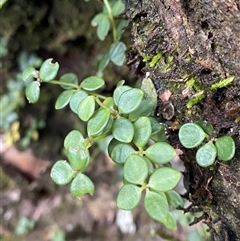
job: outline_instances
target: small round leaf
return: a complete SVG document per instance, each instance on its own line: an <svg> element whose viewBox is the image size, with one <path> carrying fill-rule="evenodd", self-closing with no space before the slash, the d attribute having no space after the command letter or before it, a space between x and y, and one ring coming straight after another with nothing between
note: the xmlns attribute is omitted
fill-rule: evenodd
<svg viewBox="0 0 240 241"><path fill-rule="evenodd" d="M103 135L107 134L111 135L112 131L113 122L114 122L113 118L110 116L109 120L106 126L102 131L101 135Z"/></svg>
<svg viewBox="0 0 240 241"><path fill-rule="evenodd" d="M144 78L142 82L142 84L141 88L143 91L145 95L145 97L153 103L154 109L155 109L157 105L158 95L155 87L151 79L149 78Z"/></svg>
<svg viewBox="0 0 240 241"><path fill-rule="evenodd" d="M151 117L149 117L149 118L151 122L151 126L152 130L151 139L155 141L156 142L161 142L166 141L165 129L163 125L158 122L155 118Z"/></svg>
<svg viewBox="0 0 240 241"><path fill-rule="evenodd" d="M150 116L152 113L154 109L154 106L152 102L146 99L143 99L138 108L134 111L129 114L129 120L131 121L135 121L139 118L143 116Z"/></svg>
<svg viewBox="0 0 240 241"><path fill-rule="evenodd" d="M163 221L163 223L167 229L174 230L178 229L177 228L177 224L176 219L172 213L170 211L169 214L167 218L165 218L167 219Z"/></svg>
<svg viewBox="0 0 240 241"><path fill-rule="evenodd" d="M82 81L81 86L84 90L89 91L94 91L101 88L105 83L103 79L97 76L91 76L87 78Z"/></svg>
<svg viewBox="0 0 240 241"><path fill-rule="evenodd" d="M124 92L128 90L132 89L132 88L126 85L120 85L114 90L113 97L115 105L117 105L118 107L120 97L122 94Z"/></svg>
<svg viewBox="0 0 240 241"><path fill-rule="evenodd" d="M198 150L196 154L196 160L199 166L206 167L212 165L214 163L217 153L217 152L216 148L212 142L208 142L200 148Z"/></svg>
<svg viewBox="0 0 240 241"><path fill-rule="evenodd" d="M133 140L134 144L138 147L144 147L148 142L150 138L152 130L151 127L151 123L148 117L142 116L144 117L140 117L133 125L134 125L134 135Z"/></svg>
<svg viewBox="0 0 240 241"><path fill-rule="evenodd" d="M59 65L57 61L56 63L52 58L44 61L40 68L39 73L40 71L40 77L41 81L46 82L48 82L52 80L56 77L57 74L59 69Z"/></svg>
<svg viewBox="0 0 240 241"><path fill-rule="evenodd" d="M108 52L105 54L104 55L101 59L99 63L98 70L100 72L101 72L105 69L108 64L110 59L109 58L109 53Z"/></svg>
<svg viewBox="0 0 240 241"><path fill-rule="evenodd" d="M131 145L123 143L120 142L113 138L109 144L108 148L110 156L113 161L118 164L122 164L125 163L125 162L128 157L129 156L135 152L135 151Z"/></svg>
<svg viewBox="0 0 240 241"><path fill-rule="evenodd" d="M174 148L172 146L165 142L158 142L156 143L155 143L149 147L147 149L145 152L146 156L153 162L159 164L164 164L170 161L176 156L176 152Z"/></svg>
<svg viewBox="0 0 240 241"><path fill-rule="evenodd" d="M58 160L53 166L51 170L51 177L56 184L61 185L65 185L69 183L72 179L74 175L74 171L73 170L69 164L69 163L63 160Z"/></svg>
<svg viewBox="0 0 240 241"><path fill-rule="evenodd" d="M150 175L154 172L155 168L154 164L145 156L143 157L147 164L148 168L148 174Z"/></svg>
<svg viewBox="0 0 240 241"><path fill-rule="evenodd" d="M67 91L63 91L59 96L56 101L55 105L55 109L61 109L68 105L68 103L69 103L72 96L73 96L74 92L73 90L65 90Z"/></svg>
<svg viewBox="0 0 240 241"><path fill-rule="evenodd" d="M148 167L146 162L144 159L144 158L137 154L130 154L125 162L123 170L123 174L126 181L133 184L143 184L148 174Z"/></svg>
<svg viewBox="0 0 240 241"><path fill-rule="evenodd" d="M75 197L82 197L84 194L89 193L91 195L95 194L94 193L94 185L89 177L84 174L80 173L73 179L73 180L71 184L70 189L71 194Z"/></svg>
<svg viewBox="0 0 240 241"><path fill-rule="evenodd" d="M95 16L92 20L91 23L92 26L95 27L99 25L99 24L105 16L105 14L104 13L100 13L96 15Z"/></svg>
<svg viewBox="0 0 240 241"><path fill-rule="evenodd" d="M232 137L228 136L223 136L219 138L218 138L215 143L217 150L217 155L220 160L224 161L228 161L232 159L234 157L235 153L235 143Z"/></svg>
<svg viewBox="0 0 240 241"><path fill-rule="evenodd" d="M114 1L113 3L112 10L112 14L114 17L117 16L122 13L125 9L125 4L121 1Z"/></svg>
<svg viewBox="0 0 240 241"><path fill-rule="evenodd" d="M112 97L107 97L103 102L103 104L106 108L113 109L114 107L114 102Z"/></svg>
<svg viewBox="0 0 240 241"><path fill-rule="evenodd" d="M88 121L90 119L94 112L95 108L95 100L94 96L89 96L87 97L81 101L79 105L78 106L78 116L81 120L86 121Z"/></svg>
<svg viewBox="0 0 240 241"><path fill-rule="evenodd" d="M116 34L116 39L119 40L120 40L122 36L129 24L129 20L122 19L119 23L117 27Z"/></svg>
<svg viewBox="0 0 240 241"><path fill-rule="evenodd" d="M212 125L208 125L207 122L206 122L202 120L198 120L197 122L196 120L196 124L197 124L203 129L206 134L211 135L213 133L214 129Z"/></svg>
<svg viewBox="0 0 240 241"><path fill-rule="evenodd" d="M152 190L159 192L164 192L172 189L176 186L179 181L181 177L181 173L175 169L167 167L163 167L161 168L155 169L155 171L153 173L150 177L148 185L151 189Z"/></svg>
<svg viewBox="0 0 240 241"><path fill-rule="evenodd" d="M72 131L68 133L68 134L65 138L64 143L64 147L67 151L71 146L71 148L76 149L77 149L82 146L82 144L84 141L85 140L81 132L77 130L72 130Z"/></svg>
<svg viewBox="0 0 240 241"><path fill-rule="evenodd" d="M78 83L78 79L77 75L76 75L72 73L67 73L62 76L61 77L59 81L62 82L68 83L69 84L73 84L77 85ZM63 84L59 85L64 89L72 89L75 88L71 86L67 86Z"/></svg>
<svg viewBox="0 0 240 241"><path fill-rule="evenodd" d="M27 67L24 71L22 75L22 79L25 81L31 78L37 78L37 73L35 68L31 66L30 66L28 67Z"/></svg>
<svg viewBox="0 0 240 241"><path fill-rule="evenodd" d="M110 110L108 109L99 109L99 110L94 113L94 114L90 119L87 124L87 130L88 136L90 136L94 137L99 135L103 133L103 132L107 126L109 122L110 118Z"/></svg>
<svg viewBox="0 0 240 241"><path fill-rule="evenodd" d="M116 42L112 44L109 51L109 57L111 61L115 64L119 66L123 65L125 58L125 53L126 47L124 43L122 42Z"/></svg>
<svg viewBox="0 0 240 241"><path fill-rule="evenodd" d="M30 104L31 103L36 103L38 101L40 94L40 87L38 82L36 81L32 81L34 82L30 82L27 86L25 90L25 94Z"/></svg>
<svg viewBox="0 0 240 241"><path fill-rule="evenodd" d="M103 41L107 35L110 28L110 23L109 19L107 15L102 15L104 16L98 24L97 31L97 35L100 40Z"/></svg>
<svg viewBox="0 0 240 241"><path fill-rule="evenodd" d="M139 202L140 204L141 196L141 190L138 186L130 184L125 184L127 185L123 185L118 194L117 200L117 204L118 208L125 210L131 210L138 206Z"/></svg>
<svg viewBox="0 0 240 241"><path fill-rule="evenodd" d="M122 142L127 143L131 142L133 138L134 134L134 127L132 123L127 119L123 117L120 117L114 121L112 130L112 134L114 138Z"/></svg>
<svg viewBox="0 0 240 241"><path fill-rule="evenodd" d="M67 156L71 166L74 170L79 170L84 171L86 168L88 164L90 159L90 155L88 149L82 146L77 149L70 147L68 148L67 152Z"/></svg>
<svg viewBox="0 0 240 241"><path fill-rule="evenodd" d="M123 86L125 82L125 80L121 80L117 83L117 87Z"/></svg>
<svg viewBox="0 0 240 241"><path fill-rule="evenodd" d="M140 106L143 96L143 91L139 89L134 88L123 92L119 99L118 106L120 113L127 114L128 114L134 111Z"/></svg>
<svg viewBox="0 0 240 241"><path fill-rule="evenodd" d="M181 127L179 131L179 138L182 145L187 148L192 148L196 147L201 144L206 136L205 132L203 130L199 125L192 123L187 123L182 126Z"/></svg>
<svg viewBox="0 0 240 241"><path fill-rule="evenodd" d="M170 191L165 192L165 194L167 198L169 205L173 207L173 208L184 207L184 203L182 198L177 192L173 190L168 190Z"/></svg>
<svg viewBox="0 0 240 241"><path fill-rule="evenodd" d="M69 105L71 109L74 113L77 113L78 111L78 106L82 100L88 96L87 92L86 92L82 90L78 90L78 91L74 93L70 101Z"/></svg>
<svg viewBox="0 0 240 241"><path fill-rule="evenodd" d="M159 222L163 222L167 220L169 213L169 208L167 200L165 195L163 194L165 193L158 193L151 191L147 191L144 201L144 206L146 210L146 211L151 218Z"/></svg>

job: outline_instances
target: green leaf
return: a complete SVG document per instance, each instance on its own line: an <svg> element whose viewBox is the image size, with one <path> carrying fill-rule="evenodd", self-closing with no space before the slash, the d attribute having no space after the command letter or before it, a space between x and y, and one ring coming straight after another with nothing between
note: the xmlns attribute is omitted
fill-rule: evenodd
<svg viewBox="0 0 240 241"><path fill-rule="evenodd" d="M68 103L69 103L72 96L73 96L74 92L73 90L66 90L62 92L57 99L55 105L55 109L61 109L68 105Z"/></svg>
<svg viewBox="0 0 240 241"><path fill-rule="evenodd" d="M84 90L89 91L94 91L101 88L105 83L103 79L97 76L91 76L87 78L82 81L81 86Z"/></svg>
<svg viewBox="0 0 240 241"><path fill-rule="evenodd" d="M168 167L162 167L157 169L156 169L150 177L148 185L151 189L152 190L159 192L164 192L172 189L176 186L179 181L181 177L181 173L175 169Z"/></svg>
<svg viewBox="0 0 240 241"><path fill-rule="evenodd" d="M112 7L112 15L115 17L121 14L125 9L125 5L121 0L119 1L114 1Z"/></svg>
<svg viewBox="0 0 240 241"><path fill-rule="evenodd" d="M144 117L140 117L133 125L134 125L134 135L133 140L134 144L138 147L144 147L148 142L150 138L152 130L151 127L151 123L148 117L142 116Z"/></svg>
<svg viewBox="0 0 240 241"><path fill-rule="evenodd" d="M212 125L207 125L207 123L205 121L201 120L197 121L196 120L196 124L197 124L203 129L206 134L211 135L213 133L214 129Z"/></svg>
<svg viewBox="0 0 240 241"><path fill-rule="evenodd" d="M108 135L106 134L111 135L112 131L112 128L114 120L113 119L111 115L110 116L109 120L106 126L102 131L101 135Z"/></svg>
<svg viewBox="0 0 240 241"><path fill-rule="evenodd" d="M71 146L71 148L76 149L77 149L82 146L83 143L85 139L84 138L81 132L77 130L72 130L72 131L68 133L68 134L65 138L64 143L64 147L67 151Z"/></svg>
<svg viewBox="0 0 240 241"><path fill-rule="evenodd" d="M215 145L217 149L217 155L220 160L224 161L228 161L232 159L234 157L235 153L235 143L232 137L228 136L222 136L216 140Z"/></svg>
<svg viewBox="0 0 240 241"><path fill-rule="evenodd" d="M69 183L72 179L74 175L74 171L73 170L69 164L69 163L63 160L58 160L53 166L51 170L51 177L56 184L61 185L65 185Z"/></svg>
<svg viewBox="0 0 240 241"><path fill-rule="evenodd" d="M77 113L78 107L78 106L82 100L88 96L87 92L86 92L82 90L77 90L79 91L75 92L70 101L69 105L71 109L74 113Z"/></svg>
<svg viewBox="0 0 240 241"><path fill-rule="evenodd" d="M140 106L143 96L143 91L139 89L133 88L134 89L127 90L123 92L119 99L118 106L120 113L127 114L128 114L134 111Z"/></svg>
<svg viewBox="0 0 240 241"><path fill-rule="evenodd" d="M142 89L144 93L146 98L152 102L154 106L154 110L155 109L157 105L158 95L155 87L151 79L149 78L144 78L142 82L141 89Z"/></svg>
<svg viewBox="0 0 240 241"><path fill-rule="evenodd" d="M110 143L109 142L108 151L110 156L113 161L118 164L123 164L129 156L135 152L135 151L131 145L123 143L120 142L115 139L112 139Z"/></svg>
<svg viewBox="0 0 240 241"><path fill-rule="evenodd" d="M41 81L46 82L48 82L52 80L56 77L57 74L59 69L59 65L57 61L56 63L52 58L45 60L41 66L39 71L40 75L40 77Z"/></svg>
<svg viewBox="0 0 240 241"><path fill-rule="evenodd" d="M105 16L107 14L101 13L98 14L92 19L91 24L94 28L95 27L99 25L99 24Z"/></svg>
<svg viewBox="0 0 240 241"><path fill-rule="evenodd" d="M187 123L182 126L181 127L179 131L179 138L182 145L187 148L192 148L196 147L202 143L206 136L205 132L203 130L199 125L192 123Z"/></svg>
<svg viewBox="0 0 240 241"><path fill-rule="evenodd" d="M68 148L67 152L67 156L71 166L74 170L79 170L84 171L86 168L88 164L90 159L90 155L88 149L82 146L77 149L70 147Z"/></svg>
<svg viewBox="0 0 240 241"><path fill-rule="evenodd" d="M122 94L124 92L128 90L132 89L132 88L126 85L121 85L119 86L114 90L113 97L115 105L117 105L118 107L120 97Z"/></svg>
<svg viewBox="0 0 240 241"><path fill-rule="evenodd" d="M148 167L144 158L137 154L133 154L129 155L125 162L123 169L123 174L126 181L133 184L143 184L148 174Z"/></svg>
<svg viewBox="0 0 240 241"><path fill-rule="evenodd" d="M95 16L91 22L92 26L96 27L97 25L97 35L100 40L103 41L107 35L109 31L110 27L110 22L107 14L103 13L100 13Z"/></svg>
<svg viewBox="0 0 240 241"><path fill-rule="evenodd" d="M177 224L176 219L172 213L170 211L169 214L166 220L163 221L163 223L166 227L168 229L173 230L177 230Z"/></svg>
<svg viewBox="0 0 240 241"><path fill-rule="evenodd" d="M120 40L122 35L129 23L129 21L127 20L121 20L117 27L116 34L117 41L118 40Z"/></svg>
<svg viewBox="0 0 240 241"><path fill-rule="evenodd" d="M123 86L125 82L125 80L121 80L117 83L117 87Z"/></svg>
<svg viewBox="0 0 240 241"><path fill-rule="evenodd" d="M184 203L182 198L177 192L173 190L168 190L170 191L165 192L165 194L167 198L169 205L173 207L173 208L184 207Z"/></svg>
<svg viewBox="0 0 240 241"><path fill-rule="evenodd" d="M210 141L198 149L196 155L196 160L199 166L206 167L212 165L214 163L217 153L216 146L215 148L214 144Z"/></svg>
<svg viewBox="0 0 240 241"><path fill-rule="evenodd" d="M159 164L164 164L170 161L176 156L176 152L174 148L172 146L165 142L159 142L155 143L146 149L145 154L152 162Z"/></svg>
<svg viewBox="0 0 240 241"><path fill-rule="evenodd" d="M119 66L123 65L125 58L125 53L126 47L124 43L122 42L116 42L112 44L109 51L109 57L112 62L116 65Z"/></svg>
<svg viewBox="0 0 240 241"><path fill-rule="evenodd" d="M25 94L30 104L31 103L36 103L38 101L40 94L40 87L38 82L36 81L32 81L34 82L30 82L27 86L25 90Z"/></svg>
<svg viewBox="0 0 240 241"><path fill-rule="evenodd" d="M153 104L150 100L144 99L143 99L140 104L138 108L134 111L129 114L129 120L131 121L135 121L142 116L150 116L152 113L154 109L154 105Z"/></svg>
<svg viewBox="0 0 240 241"><path fill-rule="evenodd" d="M114 109L114 102L112 97L107 97L103 102L103 104L106 108L113 109Z"/></svg>
<svg viewBox="0 0 240 241"><path fill-rule="evenodd" d="M76 85L78 84L78 79L77 75L76 75L72 73L67 73L62 76L61 77L59 81L62 82L63 82ZM64 84L59 85L64 89L73 89L74 87L64 85Z"/></svg>
<svg viewBox="0 0 240 241"><path fill-rule="evenodd" d="M104 55L101 60L99 64L98 71L101 72L105 69L109 62L110 61L109 56L109 52L108 52L105 54Z"/></svg>
<svg viewBox="0 0 240 241"><path fill-rule="evenodd" d="M81 120L86 121L88 121L92 116L95 110L95 100L94 96L89 96L85 98L79 103L78 108L78 116Z"/></svg>
<svg viewBox="0 0 240 241"><path fill-rule="evenodd" d="M87 131L89 138L90 136L94 137L99 135L103 133L104 130L108 124L108 123L110 119L110 110L108 109L101 109L97 111L96 111L92 117L90 119L87 124Z"/></svg>
<svg viewBox="0 0 240 241"><path fill-rule="evenodd" d="M114 121L112 130L112 134L114 138L122 142L127 143L131 142L133 138L134 134L134 127L132 123L127 119L123 117L120 117Z"/></svg>
<svg viewBox="0 0 240 241"><path fill-rule="evenodd" d="M77 197L82 197L84 194L89 193L91 195L95 194L94 193L94 185L89 177L84 174L80 173L73 179L73 180L70 187L70 191L72 195L72 196Z"/></svg>
<svg viewBox="0 0 240 241"><path fill-rule="evenodd" d="M151 139L155 141L156 142L161 142L166 141L165 129L163 125L158 122L155 118L151 117L149 117L149 118L151 122L151 126L152 130Z"/></svg>
<svg viewBox="0 0 240 241"><path fill-rule="evenodd" d="M25 81L32 78L37 78L37 73L35 68L31 66L30 66L28 67L24 70L24 71L22 75L22 79Z"/></svg>
<svg viewBox="0 0 240 241"><path fill-rule="evenodd" d="M138 206L139 202L140 204L141 196L141 190L138 186L130 184L125 184L127 185L123 185L118 194L117 199L117 204L118 208L125 210L131 210Z"/></svg>
<svg viewBox="0 0 240 241"><path fill-rule="evenodd" d="M145 156L143 157L147 164L148 168L148 174L151 175L155 169L155 168L152 162Z"/></svg>
<svg viewBox="0 0 240 241"><path fill-rule="evenodd" d="M97 29L97 35L100 40L103 41L106 37L109 31L110 27L110 22L107 15L104 15L104 16L99 23Z"/></svg>
<svg viewBox="0 0 240 241"><path fill-rule="evenodd" d="M167 219L169 215L169 208L167 200L165 195L163 194L165 193L158 193L151 191L147 191L144 201L144 204L146 211L150 217L156 221L160 222L164 222L168 220Z"/></svg>

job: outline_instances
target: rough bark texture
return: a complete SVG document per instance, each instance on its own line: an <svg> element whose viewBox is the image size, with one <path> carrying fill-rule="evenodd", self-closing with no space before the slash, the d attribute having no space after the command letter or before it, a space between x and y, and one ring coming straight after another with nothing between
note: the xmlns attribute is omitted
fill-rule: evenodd
<svg viewBox="0 0 240 241"><path fill-rule="evenodd" d="M240 240L240 122L240 2L236 0L166 0L138 1L128 1L128 6L126 14L131 21L133 47L128 59L129 65L139 73L150 72L150 77L156 85L160 94L168 89L172 92L171 101L175 109L174 117L170 120L166 120L160 115L160 120L172 128L175 122L182 124L190 121L203 120L214 127L213 139L225 134L229 134L234 138L236 145L236 155L230 163L224 163L219 161L211 168L201 168L195 164L195 151L184 149L180 144L177 138L177 131L170 130L170 141L176 146L184 150L183 160L186 166L186 178L189 188L189 197L195 206L200 207L203 211L205 220L209 226L212 235L210 240L219 241L235 241ZM224 87L213 90L208 89L211 85L229 77L230 75L235 77L232 83ZM155 63L153 57L162 55L160 60ZM190 87L190 79L195 81L194 85ZM160 113L164 110L160 102Z"/></svg>

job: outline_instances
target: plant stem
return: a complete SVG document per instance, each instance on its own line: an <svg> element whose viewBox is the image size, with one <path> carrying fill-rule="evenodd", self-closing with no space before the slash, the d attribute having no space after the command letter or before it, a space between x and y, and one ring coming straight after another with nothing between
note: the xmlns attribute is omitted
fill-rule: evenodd
<svg viewBox="0 0 240 241"><path fill-rule="evenodd" d="M112 13L110 5L108 1L109 0L103 0L108 12L109 18L112 26L113 34L113 42L116 42L117 38L116 37L116 27L114 19L112 15Z"/></svg>
<svg viewBox="0 0 240 241"><path fill-rule="evenodd" d="M80 86L76 84L64 82L56 80L53 80L48 82L48 83L54 84L67 86L72 87L78 89L80 88Z"/></svg>

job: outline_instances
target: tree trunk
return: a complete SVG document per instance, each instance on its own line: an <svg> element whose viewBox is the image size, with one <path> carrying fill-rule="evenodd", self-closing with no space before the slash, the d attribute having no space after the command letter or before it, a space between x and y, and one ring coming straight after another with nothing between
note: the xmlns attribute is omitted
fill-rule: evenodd
<svg viewBox="0 0 240 241"><path fill-rule="evenodd" d="M184 149L179 142L177 136L177 131L170 130L169 140L173 144L184 151L182 158L185 164L187 172L187 180L189 187L189 199L193 202L193 206L197 206L202 209L206 223L210 226L211 240L218 241L228 241L240 240L240 126L240 0L163 0L141 1L133 0L127 2L127 10L126 15L130 19L133 45L131 53L128 60L130 67L134 68L143 73L149 72L151 78L156 85L160 94L169 89L172 94L170 100L175 108L174 117L170 120L166 120L160 115L161 122L165 122L170 127L177 123L181 124L202 119L214 127L213 139L225 134L231 135L235 141L236 147L235 157L229 162L225 163L218 161L210 168L202 168L195 164L195 151ZM233 75L235 80L228 85L211 90L210 86ZM165 110L160 102L160 113Z"/></svg>

